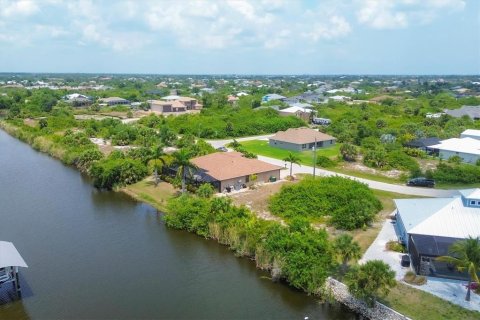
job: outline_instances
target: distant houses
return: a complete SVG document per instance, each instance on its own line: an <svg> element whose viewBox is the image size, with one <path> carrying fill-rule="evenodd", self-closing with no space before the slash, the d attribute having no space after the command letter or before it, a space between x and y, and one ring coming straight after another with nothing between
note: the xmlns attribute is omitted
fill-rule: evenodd
<svg viewBox="0 0 480 320"><path fill-rule="evenodd" d="M171 95L162 98L161 100L151 100L147 101L149 104L152 112L164 114L173 114L178 113L193 112L201 110L203 107L203 105L199 104L197 100L193 98L188 97L184 97L176 95Z"/></svg>
<svg viewBox="0 0 480 320"><path fill-rule="evenodd" d="M102 98L97 101L108 106L121 105L129 105L130 103L130 101L119 97L110 97L106 98Z"/></svg>
<svg viewBox="0 0 480 320"><path fill-rule="evenodd" d="M267 102L276 100L283 101L288 98L285 98L287 97L277 94L268 94L262 97L262 102Z"/></svg>
<svg viewBox="0 0 480 320"><path fill-rule="evenodd" d="M439 144L441 142L439 138L435 137L431 137L429 138L424 138L413 140L405 144L406 147L419 149L427 152L431 151L431 146Z"/></svg>
<svg viewBox="0 0 480 320"><path fill-rule="evenodd" d="M397 199L394 200L397 210L395 228L399 242L406 245L414 269L418 274L430 276L464 279L468 277L467 273L460 272L452 265L434 259L439 256L449 255L449 247L457 241L472 237L480 237L480 189L467 189L459 191L461 195L448 198Z"/></svg>
<svg viewBox="0 0 480 320"><path fill-rule="evenodd" d="M93 103L93 99L91 97L78 93L74 93L72 94L64 95L63 100L68 103L75 107L87 106Z"/></svg>
<svg viewBox="0 0 480 320"><path fill-rule="evenodd" d="M312 108L306 108L299 106L292 106L287 108L279 110L279 115L284 116L295 116L304 120L308 122L310 118L312 113L315 115L317 111L310 109Z"/></svg>
<svg viewBox="0 0 480 320"><path fill-rule="evenodd" d="M240 152L218 152L191 159L192 163L198 167L196 174L198 177L197 181L199 181L211 183L218 192L222 192L226 190L238 190L257 182L262 182L276 181L280 179L280 171L282 167L274 165L255 159L244 158Z"/></svg>
<svg viewBox="0 0 480 320"><path fill-rule="evenodd" d="M284 131L279 131L273 136L269 139L269 146L294 151L301 151L310 150L315 147L315 141L317 148L324 148L332 146L335 144L336 138L324 133L322 133L316 130L307 128L295 128Z"/></svg>
<svg viewBox="0 0 480 320"><path fill-rule="evenodd" d="M458 118L465 116L469 117L473 120L479 120L480 118L480 106L469 106L465 105L461 107L462 108L451 110L445 110L445 113L453 117Z"/></svg>

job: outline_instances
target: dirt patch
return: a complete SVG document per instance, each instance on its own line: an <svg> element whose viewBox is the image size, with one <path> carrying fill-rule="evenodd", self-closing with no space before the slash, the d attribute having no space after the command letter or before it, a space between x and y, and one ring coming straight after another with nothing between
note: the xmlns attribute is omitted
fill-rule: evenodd
<svg viewBox="0 0 480 320"><path fill-rule="evenodd" d="M26 126L33 127L37 127L39 122L40 121L33 119L29 118L25 118L27 119L23 119L25 120L23 121Z"/></svg>
<svg viewBox="0 0 480 320"><path fill-rule="evenodd" d="M417 159L420 167L422 171L431 170L437 169L436 168L438 164L438 160L432 159Z"/></svg>
<svg viewBox="0 0 480 320"><path fill-rule="evenodd" d="M244 205L250 209L258 216L263 219L268 220L282 221L280 218L271 214L268 208L268 201L270 197L274 194L279 192L281 188L284 184L296 183L297 180L293 182L289 181L280 181L273 183L264 184L257 186L257 189L245 191L240 193L229 195L227 196L231 197L235 205Z"/></svg>
<svg viewBox="0 0 480 320"><path fill-rule="evenodd" d="M386 177L395 179L399 179L400 177L404 171L399 170L395 169L385 171L372 168L365 166L363 163L359 162L344 162L341 167L344 169L348 170L361 172L370 174L375 175L380 175Z"/></svg>

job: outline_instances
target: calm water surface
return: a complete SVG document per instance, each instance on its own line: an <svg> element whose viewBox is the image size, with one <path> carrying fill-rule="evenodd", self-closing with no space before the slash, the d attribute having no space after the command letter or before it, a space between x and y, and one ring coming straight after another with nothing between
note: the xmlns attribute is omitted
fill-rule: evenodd
<svg viewBox="0 0 480 320"><path fill-rule="evenodd" d="M186 232L167 229L156 210L150 206L136 202L122 194L99 192L94 189L89 181L76 171L45 155L39 153L0 130L0 240L12 241L30 266L20 271L24 297L21 301L9 302L7 286L0 288L0 319L214 319L303 319L307 316L311 319L355 319L355 315L342 308L322 305L315 299L281 284L276 284L265 278L267 274L255 269L254 263L246 259L237 258L225 247Z"/></svg>

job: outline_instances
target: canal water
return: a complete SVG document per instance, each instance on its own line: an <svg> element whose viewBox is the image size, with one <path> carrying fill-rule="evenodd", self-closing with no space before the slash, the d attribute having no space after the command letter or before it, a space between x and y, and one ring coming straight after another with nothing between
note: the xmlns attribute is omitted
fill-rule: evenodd
<svg viewBox="0 0 480 320"><path fill-rule="evenodd" d="M39 153L0 130L0 240L13 242L30 267L21 271L21 283L23 287L23 300L12 302L8 284L0 288L0 319L305 319L356 319L355 315L341 307L322 305L316 299L282 284L270 282L267 274L256 269L253 262L236 256L225 247L189 233L166 228L159 213L151 206L137 202L124 195L111 192L99 192L93 188L90 182L77 171L46 155Z"/></svg>

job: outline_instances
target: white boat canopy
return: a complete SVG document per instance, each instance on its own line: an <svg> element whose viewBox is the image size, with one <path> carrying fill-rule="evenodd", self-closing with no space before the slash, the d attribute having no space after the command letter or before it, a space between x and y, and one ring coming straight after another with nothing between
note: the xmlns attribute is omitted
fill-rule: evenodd
<svg viewBox="0 0 480 320"><path fill-rule="evenodd" d="M28 267L27 265L13 244L14 243L4 241L0 241L0 268L11 267Z"/></svg>

